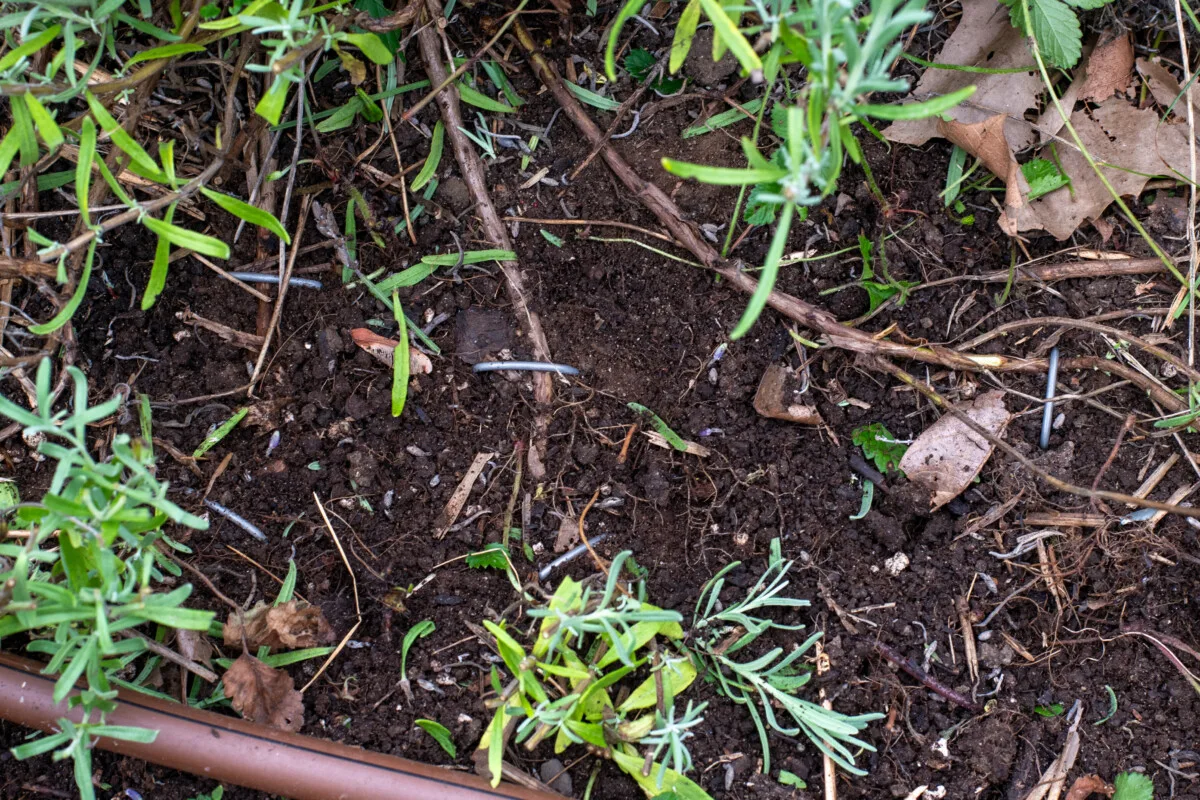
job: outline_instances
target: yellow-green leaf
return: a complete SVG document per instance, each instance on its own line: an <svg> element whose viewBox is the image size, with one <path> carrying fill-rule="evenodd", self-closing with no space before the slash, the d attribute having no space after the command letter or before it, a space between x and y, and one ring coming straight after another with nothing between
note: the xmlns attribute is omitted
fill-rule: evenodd
<svg viewBox="0 0 1200 800"><path fill-rule="evenodd" d="M71 319L83 300L92 270L96 246L98 240L94 237L90 243L80 278L73 295L66 305L49 322L39 325L30 326L28 330L36 335L45 336L59 329Z"/></svg>
<svg viewBox="0 0 1200 800"><path fill-rule="evenodd" d="M136 54L126 63L127 67L141 62L153 60L171 58L194 52L202 52L206 49L199 44L183 43L175 43L149 49Z"/></svg>
<svg viewBox="0 0 1200 800"><path fill-rule="evenodd" d="M700 16L700 0L690 0L688 4L684 9L677 24L670 50L669 67L669 73L676 74L682 66L690 50Z"/></svg>
<svg viewBox="0 0 1200 800"><path fill-rule="evenodd" d="M436 172L443 154L444 142L444 127L440 118L435 124L432 134L429 153L421 169L413 180L410 188L412 192L417 192L429 182Z"/></svg>
<svg viewBox="0 0 1200 800"><path fill-rule="evenodd" d="M33 93L26 93L25 98L31 116L41 137L49 150L54 150L64 142L64 138L59 127L49 112Z"/></svg>
<svg viewBox="0 0 1200 800"><path fill-rule="evenodd" d="M6 70L14 65L23 58L36 52L54 39L61 31L61 25L55 24L16 47L0 58L0 71Z"/></svg>

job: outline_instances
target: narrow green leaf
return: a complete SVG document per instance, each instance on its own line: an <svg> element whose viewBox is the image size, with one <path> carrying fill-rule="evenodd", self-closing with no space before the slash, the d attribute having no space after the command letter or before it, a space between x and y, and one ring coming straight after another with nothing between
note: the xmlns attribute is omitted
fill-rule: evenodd
<svg viewBox="0 0 1200 800"><path fill-rule="evenodd" d="M275 234L286 244L291 244L290 236L278 219L272 214L260 208L254 206L238 198L212 190L203 186L200 191L207 197L227 212L251 224L265 229Z"/></svg>
<svg viewBox="0 0 1200 800"><path fill-rule="evenodd" d="M19 150L20 146L16 130L13 128L8 131L0 141L0 175L6 173L13 159ZM9 191L7 183L4 188L4 191Z"/></svg>
<svg viewBox="0 0 1200 800"><path fill-rule="evenodd" d="M30 332L40 336L47 335L57 330L67 323L73 316L83 300L92 270L96 246L98 240L94 237L90 242L78 284L73 295L66 305L49 322L39 325L34 325L29 327Z"/></svg>
<svg viewBox="0 0 1200 800"><path fill-rule="evenodd" d="M192 457L198 459L229 435L241 420L248 414L249 407L241 408L208 435L193 452Z"/></svg>
<svg viewBox="0 0 1200 800"><path fill-rule="evenodd" d="M626 404L632 411L648 415L651 419L656 431L676 450L683 452L687 450L687 444L665 421L654 412L645 406L635 402L630 402Z"/></svg>
<svg viewBox="0 0 1200 800"><path fill-rule="evenodd" d="M64 137L59 127L49 112L33 93L27 93L24 97L34 124L36 125L38 132L49 150L53 151L64 142Z"/></svg>
<svg viewBox="0 0 1200 800"><path fill-rule="evenodd" d="M97 134L95 125L91 117L85 117L81 124L81 132L78 157L75 173L75 191L78 205L84 224L90 226L88 199L90 188L91 171L96 152L96 142Z"/></svg>
<svg viewBox="0 0 1200 800"><path fill-rule="evenodd" d="M440 118L436 123L431 137L429 153L421 169L413 180L410 187L413 192L417 192L426 185L435 174L442 158L444 145L444 126Z"/></svg>
<svg viewBox="0 0 1200 800"><path fill-rule="evenodd" d="M228 259L230 254L229 247L222 241L210 236L191 231L155 218L147 216L142 220L142 224L153 232L161 236L165 236L172 244L215 258Z"/></svg>
<svg viewBox="0 0 1200 800"><path fill-rule="evenodd" d="M204 52L205 48L199 44L181 43L176 43L148 49L136 54L126 63L126 67L145 61L172 58L194 52Z"/></svg>
<svg viewBox="0 0 1200 800"><path fill-rule="evenodd" d="M375 287L380 291L389 294L396 289L415 285L436 271L438 267L436 263L422 262L405 269L378 282Z"/></svg>
<svg viewBox="0 0 1200 800"><path fill-rule="evenodd" d="M557 248L561 248L564 244L564 240L560 237L555 235L544 229L540 229L540 234L552 245Z"/></svg>
<svg viewBox="0 0 1200 800"><path fill-rule="evenodd" d="M627 0L612 23L605 53L605 72L610 81L617 81L615 59L615 54L621 31L627 21L637 13L645 3L645 0ZM568 88L572 85L568 82Z"/></svg>
<svg viewBox="0 0 1200 800"><path fill-rule="evenodd" d="M88 91L85 96L92 114L100 126L110 137L113 143L130 157L130 167L147 178L165 183L165 177L155 161L119 124L99 100Z"/></svg>
<svg viewBox="0 0 1200 800"><path fill-rule="evenodd" d="M613 111L620 108L620 103L608 97L601 95L586 88L568 81L565 84L570 91L582 102L603 111Z"/></svg>
<svg viewBox="0 0 1200 800"><path fill-rule="evenodd" d="M0 58L0 71L7 70L22 59L36 52L53 40L61 31L61 25L55 24L35 35Z"/></svg>
<svg viewBox="0 0 1200 800"><path fill-rule="evenodd" d="M691 47L700 16L700 0L689 0L682 13L676 27L671 46L669 61L669 71L671 75L677 73L685 61Z"/></svg>
<svg viewBox="0 0 1200 800"><path fill-rule="evenodd" d="M463 79L456 84L462 101L473 106L496 113L510 113L516 110L512 107L493 99L469 86Z"/></svg>
<svg viewBox="0 0 1200 800"><path fill-rule="evenodd" d="M374 63L382 65L386 65L393 62L394 56L375 33L343 33L338 37L343 41L347 42L356 47Z"/></svg>
<svg viewBox="0 0 1200 800"><path fill-rule="evenodd" d="M514 261L518 259L514 251L500 249L486 249L474 251L465 251L462 255L462 264L471 264L489 261ZM435 255L427 255L422 257L421 262L441 266L451 266L457 263L459 257L457 253L446 253Z"/></svg>
<svg viewBox="0 0 1200 800"><path fill-rule="evenodd" d="M391 411L393 417L399 417L403 411L407 397L411 366L410 362L408 334L406 320L396 291L392 291L391 295L394 315L399 327L398 338L398 343L393 352L393 383L391 393Z"/></svg>
<svg viewBox="0 0 1200 800"><path fill-rule="evenodd" d="M12 128L17 137L17 141L20 151L20 166L31 166L38 161L38 147L36 133L28 105L25 101L25 97L21 95L13 98L10 104L10 109L12 116Z"/></svg>
<svg viewBox="0 0 1200 800"><path fill-rule="evenodd" d="M170 259L170 242L166 236L158 235L156 248L151 270L141 304L141 309L145 311L151 308L165 286ZM171 223L178 203L172 203L167 209L164 215L164 222Z"/></svg>
<svg viewBox="0 0 1200 800"><path fill-rule="evenodd" d="M856 106L853 110L854 116L869 117L885 120L903 120L922 119L940 114L953 108L976 92L976 88L973 84L946 95L919 102L904 104L865 104Z"/></svg>
<svg viewBox="0 0 1200 800"><path fill-rule="evenodd" d="M765 307L777 277L780 262L790 229L795 203L789 202L784 205L756 288L739 323L730 335L731 340L737 340L746 334L754 324Z"/></svg>
<svg viewBox="0 0 1200 800"><path fill-rule="evenodd" d="M741 32L718 0L700 0L703 10L713 25L716 36L722 44L726 45L744 69L749 73L762 72L762 62L751 44Z"/></svg>
<svg viewBox="0 0 1200 800"><path fill-rule="evenodd" d="M108 725L96 725L90 729L90 733L95 736L147 744L153 743L158 735L158 730L130 726Z"/></svg>
<svg viewBox="0 0 1200 800"><path fill-rule="evenodd" d="M707 165L676 161L668 158L662 158L662 166L670 173L683 178L694 178L705 184L736 186L775 182L786 176L788 172L781 168L770 167L744 168L735 168L713 167Z"/></svg>
<svg viewBox="0 0 1200 800"><path fill-rule="evenodd" d="M445 727L436 721L425 719L417 719L414 724L419 727L431 736L452 759L457 757L457 749L451 737L450 731Z"/></svg>
<svg viewBox="0 0 1200 800"><path fill-rule="evenodd" d="M682 140L705 134L736 123L743 120L753 121L753 117L747 117L745 112L752 114L756 113L763 103L763 99L756 99L742 105L741 109L733 108L712 116L704 122L686 129L681 134Z"/></svg>

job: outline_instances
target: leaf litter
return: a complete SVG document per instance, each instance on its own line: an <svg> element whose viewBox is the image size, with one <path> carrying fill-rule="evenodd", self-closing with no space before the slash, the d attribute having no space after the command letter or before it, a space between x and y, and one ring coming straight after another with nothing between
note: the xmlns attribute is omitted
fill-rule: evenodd
<svg viewBox="0 0 1200 800"><path fill-rule="evenodd" d="M973 481L992 454L994 447L988 440L976 433L955 415L946 414L919 435L902 457L899 466L909 479L929 490L932 495L931 510L936 510L963 492ZM997 437L1001 436L1012 416L1003 403L1003 392L991 391L978 396L972 403L965 403L958 406L970 419Z"/></svg>
<svg viewBox="0 0 1200 800"><path fill-rule="evenodd" d="M292 600L277 606L268 606L261 603L248 611L231 614L223 627L223 636L226 645L240 645L244 637L247 647L269 647L273 649L291 649L315 647L332 643L336 636L320 608L298 600Z"/></svg>
<svg viewBox="0 0 1200 800"><path fill-rule="evenodd" d="M235 710L248 720L286 731L297 732L302 728L304 712L301 692L295 689L293 679L286 671L275 669L247 653L243 653L223 675L224 690Z"/></svg>
<svg viewBox="0 0 1200 800"><path fill-rule="evenodd" d="M913 100L943 94L973 83L979 88L973 97L943 118L897 122L883 132L892 141L919 146L937 135L950 140L974 156L1005 183L1005 199L998 226L1010 236L1042 230L1064 241L1085 221L1098 221L1114 199L1067 133L1053 104L1047 103L1035 126L1025 119L1026 112L1036 108L1044 87L1035 72L988 74L928 68L914 90ZM1154 108L1138 108L1127 94L1135 63L1129 35L1107 36L1085 56L1061 102L1083 144L1119 196L1138 196L1153 176L1187 175L1189 147L1179 108L1165 123ZM1006 12L996 0L965 0L961 20L938 56L939 63L1007 69L1034 63L1024 38L1010 26ZM1055 163L1066 184L1039 197L1049 186L1043 181L1032 189L1016 157L1034 144L1034 133L1041 133L1042 146L1029 156ZM1139 59L1136 70L1145 77L1156 101L1166 108L1180 96L1179 83L1160 65ZM1098 105L1076 107L1084 100Z"/></svg>

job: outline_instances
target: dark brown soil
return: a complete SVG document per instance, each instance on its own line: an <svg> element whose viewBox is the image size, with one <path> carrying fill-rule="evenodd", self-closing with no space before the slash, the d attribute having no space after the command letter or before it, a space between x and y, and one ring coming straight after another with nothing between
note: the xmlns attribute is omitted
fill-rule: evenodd
<svg viewBox="0 0 1200 800"><path fill-rule="evenodd" d="M751 400L766 365L796 356L785 322L771 312L709 372L705 365L737 320L747 299L703 272L627 243L604 243L580 235L647 238L601 226L572 228L524 223L515 244L555 359L581 368L579 381L557 382L545 482L522 487L536 496L526 537L540 552L528 573L551 559L562 512L602 490L625 505L591 515L589 529L613 534L601 551L633 550L655 602L689 616L703 582L732 559L748 563L732 583L745 584L762 567L772 537L796 560L790 591L813 602L808 622L823 631L832 669L813 681L843 713L885 712L865 735L879 750L860 757L869 775L840 781L841 798L900 798L924 783L949 798L1019 799L1064 745L1065 716L1039 717L1034 706L1083 704L1082 744L1075 774L1145 769L1163 797L1200 798L1200 782L1167 771L1194 772L1200 694L1146 641L1117 635L1125 625L1199 642L1197 532L1177 519L1103 530L1066 528L1054 548L1067 597L1055 598L1041 581L1004 606L979 643L981 681L968 678L956 601L968 594L977 620L1033 576L1037 558L1006 564L989 554L1013 548L1030 512L1088 510L1086 501L1048 491L999 454L954 509L921 514L899 485L856 522L862 492L849 466L854 428L881 421L899 438L913 438L938 417L926 402L836 349L813 353L809 394L828 426L801 427L756 416ZM325 266L322 290L293 289L255 406L264 421L242 425L201 464L202 478L165 456L159 464L177 501L195 512L215 465L234 454L209 496L261 526L270 540L262 545L222 518L187 539L198 565L227 596L249 601L274 596L275 583L232 547L280 577L295 558L301 594L321 607L340 634L355 623L350 579L316 511L314 492L332 511L364 604L356 642L307 693L304 732L422 761L466 768L486 720L478 669L486 650L465 627L504 610L515 598L502 574L443 563L497 538L513 482L517 444L528 441L534 407L529 380L473 374L455 350L462 311L497 310L514 325L499 277L464 269L460 283L440 273L401 298L413 319L448 311L451 318L432 333L442 352L431 375L417 379L402 419L389 414L390 371L354 346L348 331L382 319L381 333L394 332L390 311ZM177 318L184 311L253 332L258 303L190 258L174 263L163 297L149 314L137 311L130 288L144 286L154 244L127 227L105 242L111 291L95 282L76 321L81 361L99 399L124 382L155 400L155 434L187 453L244 398L193 399L242 386L255 356ZM784 269L779 286L851 320L868 309L862 289L819 295L857 275L857 234L895 233L885 250L894 277L922 281L1007 268L1011 256L986 192L965 198L977 221L965 228L939 202L950 146L937 140L921 150L884 147L864 135L870 164L893 210L883 213L857 168L847 170L841 191L797 226L789 249L850 254ZM1007 321L1046 315L1075 316L1169 302L1174 290L1165 279L1138 295L1136 278L1017 287L997 311L997 285L961 282L922 292L865 324L875 332L895 323L907 336L952 344ZM702 685L709 714L694 747L697 781L716 798L819 796L820 756L809 743L773 735L773 775L756 774L762 756L749 715ZM616 146L643 176L658 182L699 223L727 223L736 192L673 181L657 164L663 154L727 166L739 163L739 142L725 132L680 141L693 116L721 109L701 99L660 110ZM596 162L566 192L542 184L527 190L511 156L489 169L497 208L533 217L615 220L655 229L655 220ZM1088 486L1105 460L1127 409L1153 410L1127 386L1098 397L1119 416L1073 402L1052 442L1056 475ZM1006 439L1035 454L1043 378L954 374L909 366L955 400L1001 385L1016 418ZM386 251L359 239L364 269L393 268L452 247L450 229L479 247L479 229L444 182L446 208L428 214L415 246L385 230ZM214 787L210 781L98 753L97 774L107 797L186 798ZM71 791L70 763L16 762L3 750L0 798L37 797ZM713 450L706 460L655 448L637 435L624 464L617 457L632 415L629 400L651 407L681 434ZM934 679L990 705L984 716L951 705L890 665L871 646L878 639L918 662L935 642ZM1102 486L1132 493L1145 469L1178 450L1173 440L1134 434L1123 445ZM439 541L434 521L473 459L481 451L497 452L469 501L487 512ZM588 150L562 117L534 162L558 178ZM409 656L415 702L397 692L402 634L424 618L438 626ZM29 496L50 480L16 436L2 445ZM555 108L522 71L512 78L527 99L519 120L545 125ZM594 798L637 798L635 784L605 763ZM1054 329L1032 329L990 347L1023 356L1037 351ZM344 171L339 178L364 190L381 219L400 214L397 196L371 193L367 179ZM434 718L452 731L460 756L453 762L413 721ZM1102 338L1068 331L1058 343L1065 354L1107 354ZM1024 491L1004 520L967 535L966 524ZM381 601L392 588L415 585L434 573L398 614ZM1182 459L1153 496L1162 498L1196 478ZM749 264L762 259L769 233L759 229L736 252ZM546 746L532 754L512 748L510 761L533 772L552 755ZM1136 235L1116 218L1110 249L1139 252ZM1081 395L1113 381L1102 373L1064 377ZM811 782L799 796L774 782L781 767ZM346 134L338 146L351 156L373 142L374 133ZM583 758L570 771L580 797L594 762ZM423 139L401 140L405 163L424 158ZM4 748L21 742L28 732L0 723ZM883 562L900 551L911 566L892 577ZM254 260L252 238L245 237L232 262ZM1035 238L1032 256L1054 253L1060 244ZM320 267L328 250L301 257L298 267ZM310 662L291 668L299 684L317 669ZM343 207L345 195L326 190L320 200ZM1127 320L1128 331L1151 333L1148 321ZM538 232L542 227L567 241L557 248ZM267 455L270 431L280 430L281 446ZM390 156L377 155L376 167L394 175ZM261 796L228 786L227 799ZM582 577L590 567L581 559L568 572ZM457 173L446 156L441 177ZM198 602L220 608L200 589ZM326 179L313 171L299 185Z"/></svg>

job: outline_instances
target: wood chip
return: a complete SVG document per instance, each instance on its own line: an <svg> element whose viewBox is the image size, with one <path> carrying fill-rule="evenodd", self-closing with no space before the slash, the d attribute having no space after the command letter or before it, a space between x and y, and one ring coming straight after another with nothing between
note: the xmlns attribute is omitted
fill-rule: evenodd
<svg viewBox="0 0 1200 800"><path fill-rule="evenodd" d="M685 453L703 458L711 455L711 450L704 446L688 440L683 440L685 445ZM674 446L669 443L662 435L654 431L642 431L652 445L665 449L675 450Z"/></svg>
<svg viewBox="0 0 1200 800"><path fill-rule="evenodd" d="M803 424L820 425L823 421L815 406L806 405L794 402L795 392L789 390L788 383L794 376L794 372L779 364L770 364L763 374L753 402L756 412L764 417Z"/></svg>

